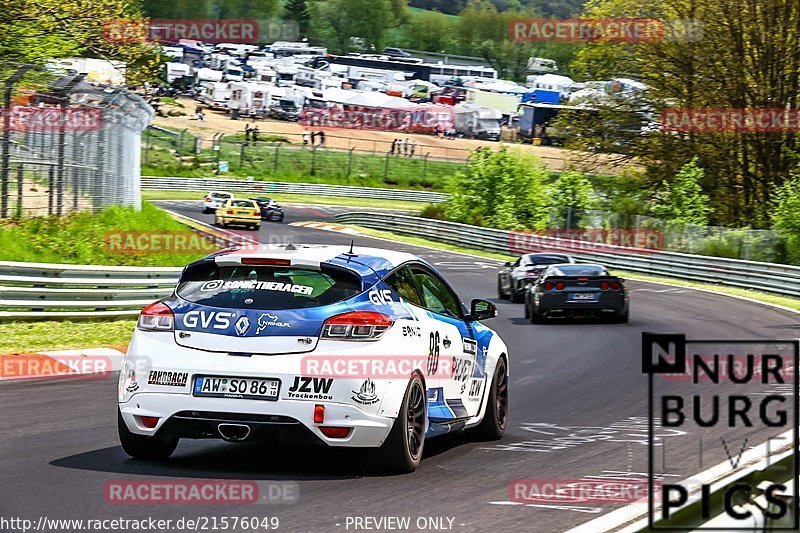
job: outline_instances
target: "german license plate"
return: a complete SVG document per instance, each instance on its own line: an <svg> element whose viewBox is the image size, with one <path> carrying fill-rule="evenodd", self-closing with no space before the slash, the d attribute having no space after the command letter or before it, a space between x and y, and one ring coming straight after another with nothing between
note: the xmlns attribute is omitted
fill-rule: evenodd
<svg viewBox="0 0 800 533"><path fill-rule="evenodd" d="M268 400L273 401L277 400L280 386L280 380L273 379L205 376L196 376L193 391L193 396L204 397L231 398L242 399Z"/></svg>

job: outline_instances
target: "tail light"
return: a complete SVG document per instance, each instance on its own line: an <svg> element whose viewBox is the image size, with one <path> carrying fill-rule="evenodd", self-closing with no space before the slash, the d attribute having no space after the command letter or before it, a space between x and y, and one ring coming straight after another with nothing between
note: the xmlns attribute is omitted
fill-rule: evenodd
<svg viewBox="0 0 800 533"><path fill-rule="evenodd" d="M260 216L261 213L260 208L259 210L255 210L253 213L254 216Z"/></svg>
<svg viewBox="0 0 800 533"><path fill-rule="evenodd" d="M144 331L173 331L174 327L174 315L172 310L166 305L160 302L156 302L147 306L141 313L138 320L137 328Z"/></svg>
<svg viewBox="0 0 800 533"><path fill-rule="evenodd" d="M611 284L611 288L614 290L619 290L622 288L622 284L618 281L613 281Z"/></svg>
<svg viewBox="0 0 800 533"><path fill-rule="evenodd" d="M565 288L565 284L563 281L559 281L555 283L555 289L558 290L562 290Z"/></svg>
<svg viewBox="0 0 800 533"><path fill-rule="evenodd" d="M321 337L329 339L359 341L369 341L378 339L394 323L390 317L382 313L370 311L355 311L334 316L324 322Z"/></svg>
<svg viewBox="0 0 800 533"><path fill-rule="evenodd" d="M323 426L319 428L322 433L329 438L346 438L350 434L351 428L349 427L345 427Z"/></svg>
<svg viewBox="0 0 800 533"><path fill-rule="evenodd" d="M543 285L544 290L548 291L553 289L553 283L551 282L545 282Z"/></svg>
<svg viewBox="0 0 800 533"><path fill-rule="evenodd" d="M204 201L206 202L210 202L212 201L211 198L205 198Z"/></svg>
<svg viewBox="0 0 800 533"><path fill-rule="evenodd" d="M233 215L233 213L234 215L233 210L228 210L227 209L226 214L231 215Z"/></svg>
<svg viewBox="0 0 800 533"><path fill-rule="evenodd" d="M600 289L603 290L608 290L610 286L609 282L605 281L601 281L603 282L600 282Z"/></svg>
<svg viewBox="0 0 800 533"><path fill-rule="evenodd" d="M141 416L140 418L142 423L145 427L150 429L155 428L158 423L159 419L158 417Z"/></svg>

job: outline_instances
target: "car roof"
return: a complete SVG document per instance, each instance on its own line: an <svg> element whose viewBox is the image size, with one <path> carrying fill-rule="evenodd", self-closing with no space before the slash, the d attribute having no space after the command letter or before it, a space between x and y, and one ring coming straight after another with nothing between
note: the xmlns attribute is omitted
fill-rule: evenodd
<svg viewBox="0 0 800 533"><path fill-rule="evenodd" d="M584 263L559 263L557 264L546 265L548 266L548 268L570 267L585 268L594 268L607 270L606 266L598 264Z"/></svg>

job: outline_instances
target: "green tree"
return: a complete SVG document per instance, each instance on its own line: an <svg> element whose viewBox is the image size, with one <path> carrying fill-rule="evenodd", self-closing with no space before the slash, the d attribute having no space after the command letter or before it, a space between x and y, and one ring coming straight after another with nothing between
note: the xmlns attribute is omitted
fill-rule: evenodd
<svg viewBox="0 0 800 533"><path fill-rule="evenodd" d="M146 42L120 42L107 38L107 30L120 20L142 20L140 0L8 0L4 0L5 4L0 11L0 26L4 27L0 35L0 62L24 62L44 66L46 59L79 56L121 61L127 64L126 80L129 85L136 85L154 78L160 63L156 47Z"/></svg>
<svg viewBox="0 0 800 533"><path fill-rule="evenodd" d="M582 222L585 217L586 211L596 206L595 194L592 184L582 172L569 171L560 174L550 189L550 195L558 224L568 229L576 229L581 227Z"/></svg>
<svg viewBox="0 0 800 533"><path fill-rule="evenodd" d="M382 50L388 30L396 25L395 13L392 0L325 0L314 2L310 7L313 35L326 40L330 48L341 53L346 53L352 50L353 46L351 38L359 38L364 40L368 48L373 47L377 50Z"/></svg>
<svg viewBox="0 0 800 533"><path fill-rule="evenodd" d="M784 242L786 259L790 262L796 264L800 263L800 215L800 175L795 175L776 188L772 197L770 216L773 227Z"/></svg>
<svg viewBox="0 0 800 533"><path fill-rule="evenodd" d="M683 166L671 182L666 181L662 182L663 190L659 192L652 209L652 213L656 216L663 219L681 224L708 225L708 216L712 209L709 204L710 200L708 195L704 194L700 184L704 176L704 170L697 163L697 157Z"/></svg>
<svg viewBox="0 0 800 533"><path fill-rule="evenodd" d="M311 19L311 15L308 8L306 0L288 0L285 6L286 17L297 22L300 33L304 36L307 34Z"/></svg>
<svg viewBox="0 0 800 533"><path fill-rule="evenodd" d="M549 173L538 160L529 155L510 152L502 145L499 151L494 151L488 148L479 148L471 154L466 171L455 176L449 185L451 196L445 204L445 214L449 220L504 229L545 229L549 218L549 200L546 193L546 180Z"/></svg>

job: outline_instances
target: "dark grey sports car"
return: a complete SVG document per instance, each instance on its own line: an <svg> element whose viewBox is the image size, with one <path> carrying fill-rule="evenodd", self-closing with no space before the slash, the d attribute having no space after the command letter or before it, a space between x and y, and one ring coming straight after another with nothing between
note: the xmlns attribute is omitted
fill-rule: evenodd
<svg viewBox="0 0 800 533"><path fill-rule="evenodd" d="M540 274L549 265L553 264L574 263L574 259L570 255L557 253L533 253L523 255L514 262L506 262L505 266L498 274L498 297L502 299L510 299L514 302L523 302L524 290L527 285L536 281Z"/></svg>
<svg viewBox="0 0 800 533"><path fill-rule="evenodd" d="M541 323L547 318L584 316L605 317L616 323L627 323L629 319L629 294L623 279L613 275L602 265L592 264L558 264L549 266L539 277L536 282L528 286L525 292L525 316L533 323Z"/></svg>

